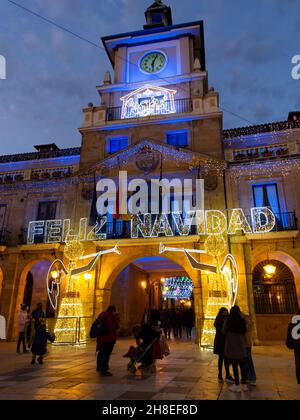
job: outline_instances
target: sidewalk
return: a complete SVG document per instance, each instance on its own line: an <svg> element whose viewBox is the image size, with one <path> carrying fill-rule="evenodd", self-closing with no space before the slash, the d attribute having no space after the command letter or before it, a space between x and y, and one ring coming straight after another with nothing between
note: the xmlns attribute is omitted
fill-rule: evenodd
<svg viewBox="0 0 300 420"><path fill-rule="evenodd" d="M283 346L265 347L258 347L253 350L258 377L258 386L241 395L230 393L226 384L220 386L217 382L217 360L211 353L199 351L198 347L191 342L171 343L171 356L162 361L158 361L158 373L144 380L139 373L135 376L129 375L126 369L127 359L121 358L132 342L128 340L120 340L115 349L111 362L112 378L104 378L98 375L95 368L95 344L90 344L85 348L61 348L49 346L50 353L43 365L30 366L31 355L16 355L14 343L0 343L0 400L29 399L53 399L138 400L230 400L234 399L267 400L300 400L300 386L296 384L294 365L293 352L288 352Z"/></svg>

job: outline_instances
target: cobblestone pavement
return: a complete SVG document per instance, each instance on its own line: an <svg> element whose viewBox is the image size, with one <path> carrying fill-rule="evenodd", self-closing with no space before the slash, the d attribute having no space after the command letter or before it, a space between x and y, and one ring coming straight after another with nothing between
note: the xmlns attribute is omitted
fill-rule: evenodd
<svg viewBox="0 0 300 420"><path fill-rule="evenodd" d="M158 363L157 373L148 378L143 378L139 372L135 375L129 375L126 369L127 359L121 358L132 342L128 340L120 340L115 348L111 361L111 367L112 377L100 377L95 368L95 344L90 344L83 348L62 348L49 346L49 352L44 365L30 366L31 355L16 355L14 343L0 343L0 400L56 399L121 400L230 400L234 399L255 400L283 400L300 400L300 386L296 384L293 353L288 351L282 346L258 347L254 349L254 356L258 377L258 385L246 393L234 394L229 391L227 385L218 385L217 380L217 359L209 352L199 351L198 347L191 342L171 343L171 355Z"/></svg>

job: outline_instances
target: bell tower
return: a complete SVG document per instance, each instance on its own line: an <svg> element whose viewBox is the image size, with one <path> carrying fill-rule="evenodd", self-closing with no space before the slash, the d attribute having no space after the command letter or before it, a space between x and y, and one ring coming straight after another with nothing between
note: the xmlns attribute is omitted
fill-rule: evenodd
<svg viewBox="0 0 300 420"><path fill-rule="evenodd" d="M166 26L170 26L173 24L172 19L172 14L171 7L167 6L163 3L162 4L162 0L157 0L146 10L145 15L147 24L145 26L144 24L144 29L158 28L159 27Z"/></svg>

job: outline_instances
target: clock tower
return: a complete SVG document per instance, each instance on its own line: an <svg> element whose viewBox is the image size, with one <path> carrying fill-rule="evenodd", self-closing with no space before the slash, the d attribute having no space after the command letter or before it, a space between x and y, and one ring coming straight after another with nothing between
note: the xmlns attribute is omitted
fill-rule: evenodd
<svg viewBox="0 0 300 420"><path fill-rule="evenodd" d="M154 139L162 144L179 145L193 152L207 154L219 159L223 157L221 136L222 128L222 114L219 108L219 94L208 87L208 74L206 69L204 29L203 20L177 24L172 23L172 12L170 7L157 0L145 11L147 25L141 30L103 37L102 41L114 73L106 72L102 83L97 88L102 103L98 106L91 105L84 110L84 123L80 130L83 136L82 144L81 163L82 168L96 163L125 148L136 145L146 139Z"/></svg>

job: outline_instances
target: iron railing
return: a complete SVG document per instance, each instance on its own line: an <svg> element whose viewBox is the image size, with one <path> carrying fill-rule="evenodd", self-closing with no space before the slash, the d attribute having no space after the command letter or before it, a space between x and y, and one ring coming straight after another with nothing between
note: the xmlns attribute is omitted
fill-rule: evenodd
<svg viewBox="0 0 300 420"><path fill-rule="evenodd" d="M282 213L274 213L276 221L275 227L273 228L272 232L276 232L293 231L298 230L298 223L297 219L296 214L295 212L284 212ZM249 223L251 227L252 224L252 219L250 215L246 215ZM264 216L262 216L262 224L266 223L264 222Z"/></svg>
<svg viewBox="0 0 300 420"><path fill-rule="evenodd" d="M131 239L131 220L114 220L114 221L106 223L100 233L105 233L107 239ZM275 214L276 220L276 224L272 232L277 232L294 231L298 230L298 224L297 217L295 212L287 212ZM178 230L171 214L168 217L169 223L172 229L174 236L180 236ZM19 238L19 244L27 244L27 230L22 228ZM44 243L44 235L38 235L35 238L34 244L39 244ZM197 226L191 226L190 235L197 235ZM245 215L248 221L250 226L254 225L251 218L251 215ZM152 215L152 225L155 221L157 215ZM230 218L230 212L228 212L228 218ZM262 224L265 224L264 220L262 220ZM241 230L240 232L241 236L242 234Z"/></svg>
<svg viewBox="0 0 300 420"><path fill-rule="evenodd" d="M175 113L189 113L193 111L193 103L192 99L188 98L184 98L186 99L178 99L174 101L175 105ZM121 120L122 118L122 107L111 107L113 108L108 108L106 114L106 121L114 121ZM171 105L170 101L166 101L166 109L171 109ZM165 113L163 112L160 114L154 114L156 115L160 115Z"/></svg>
<svg viewBox="0 0 300 420"><path fill-rule="evenodd" d="M298 306L297 294L296 291L295 284L286 284L282 283L272 284L259 284L253 284L255 310L257 314L293 314L297 312Z"/></svg>

